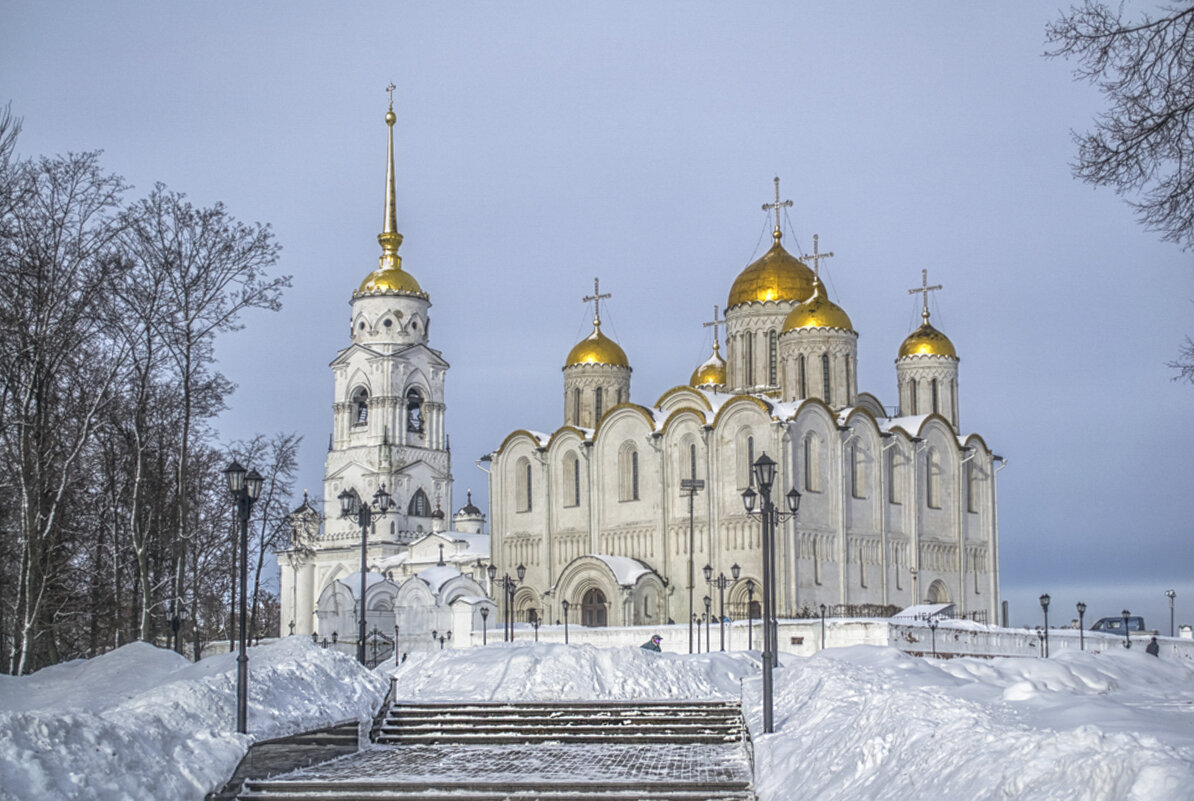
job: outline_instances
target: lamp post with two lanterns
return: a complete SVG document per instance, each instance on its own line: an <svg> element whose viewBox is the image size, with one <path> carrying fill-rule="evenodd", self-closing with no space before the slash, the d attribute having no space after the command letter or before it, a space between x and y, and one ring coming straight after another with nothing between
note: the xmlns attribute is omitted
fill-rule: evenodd
<svg viewBox="0 0 1194 801"><path fill-rule="evenodd" d="M716 587L719 592L719 621L720 651L725 651L725 621L724 592L730 581L723 573L719 573L716 579L713 578L713 569L710 563L705 565L703 571L707 584ZM736 562L731 568L732 581L737 581L740 574L740 566Z"/></svg>
<svg viewBox="0 0 1194 801"><path fill-rule="evenodd" d="M364 503L355 490L347 489L339 494L341 518L356 518L361 531L360 595L358 601L358 622L357 655L358 661L362 664L366 663L365 648L366 630L366 599L367 549L368 531L374 514L380 517L385 517L392 505L392 497L382 485L374 495L372 503Z"/></svg>
<svg viewBox="0 0 1194 801"><path fill-rule="evenodd" d="M1175 628L1174 605L1176 593L1174 589L1169 589L1164 592L1169 602L1171 630L1170 634L1171 638L1175 636Z"/></svg>
<svg viewBox="0 0 1194 801"><path fill-rule="evenodd" d="M248 522L253 504L260 496L264 479L255 469L247 470L234 460L224 471L228 487L235 501L240 528L240 570L237 675L237 733L247 733L247 706L248 660L246 646L247 596Z"/></svg>
<svg viewBox="0 0 1194 801"><path fill-rule="evenodd" d="M564 634L565 644L569 644L568 617L570 602L566 599L562 599L561 604L564 617L563 621L564 625Z"/></svg>
<svg viewBox="0 0 1194 801"><path fill-rule="evenodd" d="M763 605L763 703L764 733L773 732L773 681L772 670L777 660L776 593L775 568L775 530L778 523L797 516L801 495L794 487L786 495L788 512L780 512L772 502L771 493L776 474L776 463L764 452L753 464L755 482L759 488L758 494L749 486L742 496L747 515L757 515L762 519ZM762 503L759 511L755 510L756 499L762 495Z"/></svg>
<svg viewBox="0 0 1194 801"><path fill-rule="evenodd" d="M1044 657L1049 658L1049 650L1048 609L1050 602L1050 597L1047 593L1041 595L1039 599L1044 616Z"/></svg>
<svg viewBox="0 0 1194 801"><path fill-rule="evenodd" d="M1084 651L1084 616L1087 606L1084 602L1079 602L1075 605L1079 615L1080 645L1080 651Z"/></svg>
<svg viewBox="0 0 1194 801"><path fill-rule="evenodd" d="M520 563L516 569L517 580L511 578L508 573L504 575L501 581L505 597L505 609L504 620L505 624L504 641L514 641L513 598L517 585L525 579L526 567ZM497 567L491 563L487 569L491 584L496 579Z"/></svg>
<svg viewBox="0 0 1194 801"><path fill-rule="evenodd" d="M1130 610L1124 609L1121 613L1124 625L1125 639L1124 647L1130 649L1131 647L1130 636L1128 626L1129 622Z"/></svg>

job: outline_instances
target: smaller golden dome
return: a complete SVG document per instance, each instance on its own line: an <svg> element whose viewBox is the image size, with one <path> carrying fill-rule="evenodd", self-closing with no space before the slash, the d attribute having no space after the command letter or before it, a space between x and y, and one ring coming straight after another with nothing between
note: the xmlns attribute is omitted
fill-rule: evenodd
<svg viewBox="0 0 1194 801"><path fill-rule="evenodd" d="M386 294L391 293L424 296L426 295L414 277L400 268L391 267L376 270L368 275L361 284L355 295L380 294Z"/></svg>
<svg viewBox="0 0 1194 801"><path fill-rule="evenodd" d="M954 346L947 336L935 329L929 322L929 315L926 309L922 314L922 325L904 340L899 350L898 358L919 355L930 355L943 356L958 359Z"/></svg>
<svg viewBox="0 0 1194 801"><path fill-rule="evenodd" d="M566 362L565 367L583 364L593 364L629 367L629 363L625 353L620 346L601 332L600 323L596 322L592 333L573 347L569 353Z"/></svg>
<svg viewBox="0 0 1194 801"><path fill-rule="evenodd" d="M852 324L846 312L826 297L823 285L818 278L815 284L813 296L790 312L785 320L782 331L810 328L834 328L854 332Z"/></svg>
<svg viewBox="0 0 1194 801"><path fill-rule="evenodd" d="M814 272L802 262L787 252L780 243L782 235L777 229L773 234L773 245L764 255L744 269L736 278L730 290L728 306L732 307L742 303L773 301L791 301L802 302L812 295L815 278Z"/></svg>
<svg viewBox="0 0 1194 801"><path fill-rule="evenodd" d="M719 345L715 340L712 356L692 373L690 380L690 386L697 387L708 385L726 385L726 362L719 354Z"/></svg>

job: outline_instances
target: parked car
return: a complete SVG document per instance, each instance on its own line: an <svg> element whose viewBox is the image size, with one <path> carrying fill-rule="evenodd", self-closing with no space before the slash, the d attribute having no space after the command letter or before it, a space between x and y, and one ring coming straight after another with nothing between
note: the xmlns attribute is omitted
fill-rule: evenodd
<svg viewBox="0 0 1194 801"><path fill-rule="evenodd" d="M1103 617L1090 626L1090 631L1100 631L1122 635L1125 631L1125 618L1121 617ZM1146 628L1142 616L1128 616L1126 619L1128 632L1144 632Z"/></svg>

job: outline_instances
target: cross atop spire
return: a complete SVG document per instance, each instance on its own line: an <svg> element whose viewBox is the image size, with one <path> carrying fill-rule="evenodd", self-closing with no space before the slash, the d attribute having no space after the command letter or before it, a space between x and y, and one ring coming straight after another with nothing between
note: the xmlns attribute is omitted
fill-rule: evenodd
<svg viewBox="0 0 1194 801"><path fill-rule="evenodd" d="M392 111L393 107L393 93L396 88L395 84L390 82L386 89L389 95L389 110Z"/></svg>
<svg viewBox="0 0 1194 801"><path fill-rule="evenodd" d="M719 307L715 304L713 319L712 321L702 323L702 327L712 327L714 331L714 343L713 348L715 352L719 349L718 334L718 327L726 325L724 318L718 320L719 312Z"/></svg>
<svg viewBox="0 0 1194 801"><path fill-rule="evenodd" d="M922 269L922 287L907 290L910 295L919 294L923 294L923 302L922 319L927 323L929 318L928 301L928 292L944 289L943 286L939 284L931 286L927 285L927 269Z"/></svg>
<svg viewBox="0 0 1194 801"><path fill-rule="evenodd" d="M820 253L818 249L819 245L819 238L817 234L813 234L813 254L801 256L803 259L812 261L813 265L814 275L819 281L819 261L823 259L831 258L834 256L834 252Z"/></svg>
<svg viewBox="0 0 1194 801"><path fill-rule="evenodd" d="M786 207L793 207L793 201L789 200L780 201L780 191L779 187L780 179L777 177L774 178L775 192L775 202L771 203L763 204L762 209L765 211L775 210L775 228L773 234L773 238L777 242L782 238L782 234L780 224L780 209Z"/></svg>
<svg viewBox="0 0 1194 801"><path fill-rule="evenodd" d="M594 302L594 324L596 328L600 326L599 304L601 299L608 299L613 296L609 293L602 294L599 290L599 278L594 277L594 294L583 298L582 302Z"/></svg>

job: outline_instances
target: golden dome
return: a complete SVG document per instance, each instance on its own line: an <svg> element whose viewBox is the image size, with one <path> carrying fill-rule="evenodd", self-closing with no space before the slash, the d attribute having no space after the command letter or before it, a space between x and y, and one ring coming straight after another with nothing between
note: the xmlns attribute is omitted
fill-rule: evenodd
<svg viewBox="0 0 1194 801"><path fill-rule="evenodd" d="M813 271L786 251L780 244L781 234L777 229L773 234L774 245L760 258L744 269L736 278L730 291L728 306L733 307L739 304L757 301L790 301L801 302L812 296L815 279Z"/></svg>
<svg viewBox="0 0 1194 801"><path fill-rule="evenodd" d="M398 267L383 267L369 274L364 280L355 294L359 295L379 293L388 293L409 294L421 296L426 296L417 281L413 276Z"/></svg>
<svg viewBox="0 0 1194 801"><path fill-rule="evenodd" d="M690 380L690 386L697 387L708 385L724 385L726 381L726 363L719 353L719 345L715 340L712 356L692 373Z"/></svg>
<svg viewBox="0 0 1194 801"><path fill-rule="evenodd" d="M948 337L934 328L929 322L929 315L926 309L922 314L923 324L903 341L899 350L898 358L917 355L933 355L957 358L956 350Z"/></svg>
<svg viewBox="0 0 1194 801"><path fill-rule="evenodd" d="M817 279L813 296L792 310L785 320L782 331L786 332L792 330L808 328L835 328L853 332L852 324L846 312L827 298L822 283Z"/></svg>
<svg viewBox="0 0 1194 801"><path fill-rule="evenodd" d="M596 322L592 333L573 347L569 353L566 362L565 367L583 364L593 364L629 367L629 363L625 353L620 346L601 332L599 322Z"/></svg>

